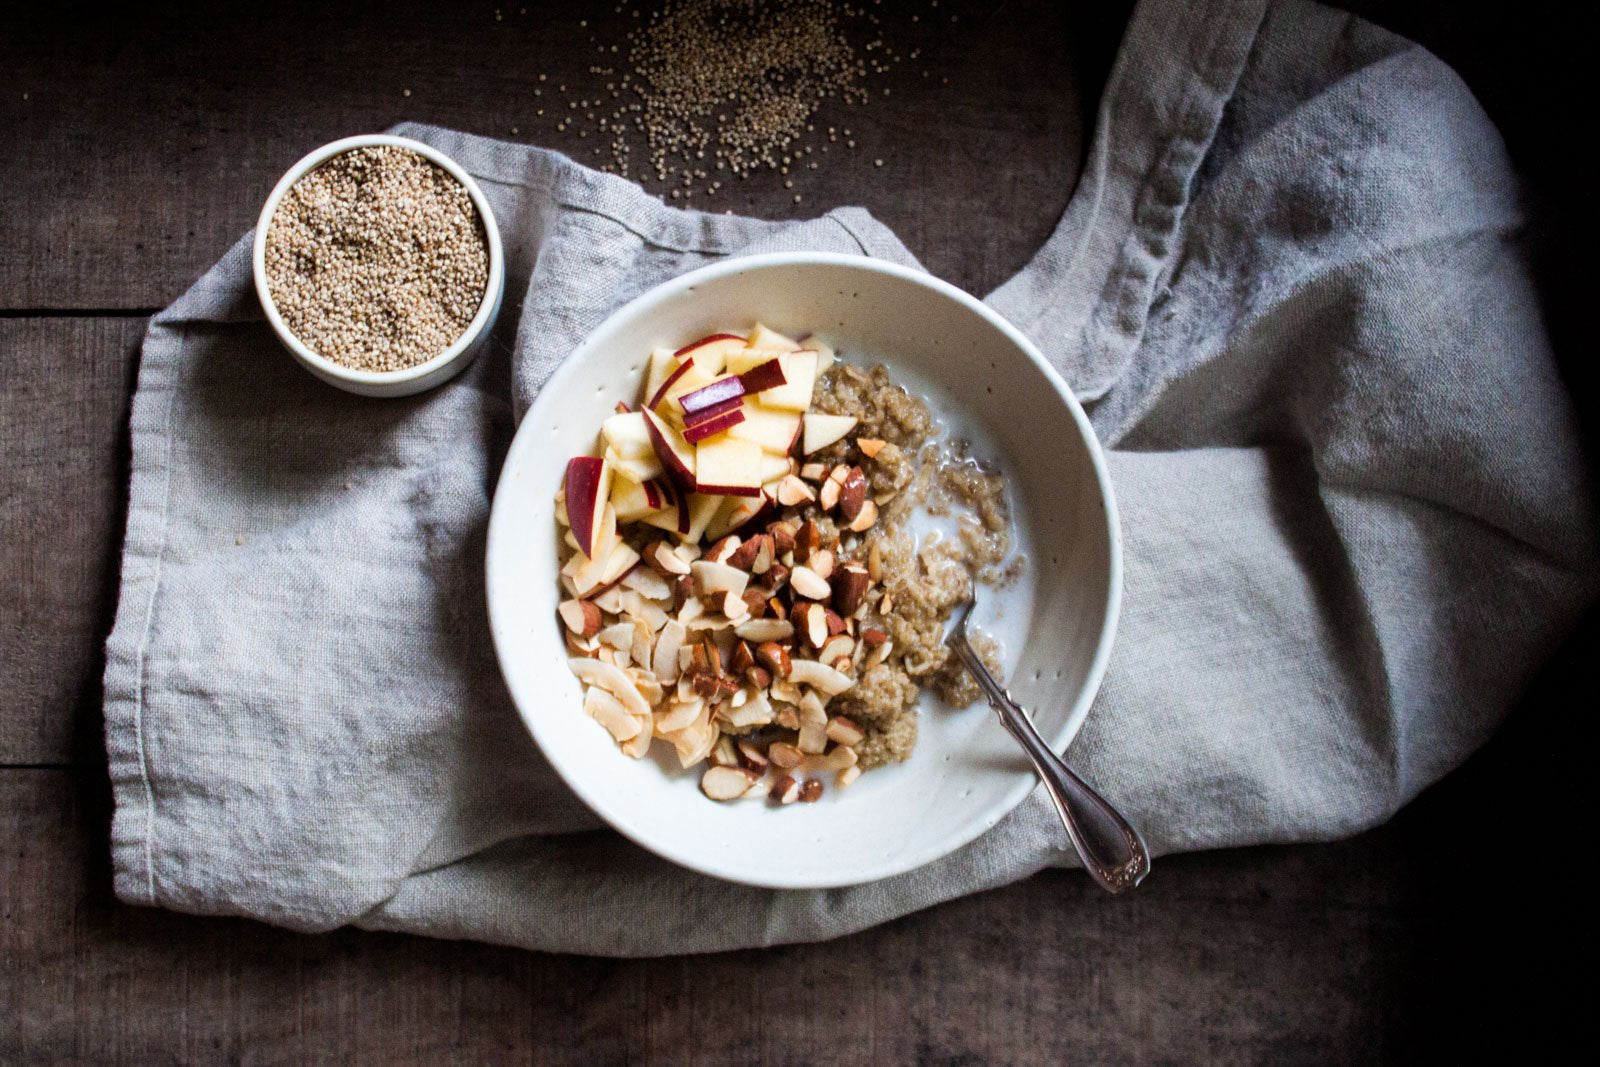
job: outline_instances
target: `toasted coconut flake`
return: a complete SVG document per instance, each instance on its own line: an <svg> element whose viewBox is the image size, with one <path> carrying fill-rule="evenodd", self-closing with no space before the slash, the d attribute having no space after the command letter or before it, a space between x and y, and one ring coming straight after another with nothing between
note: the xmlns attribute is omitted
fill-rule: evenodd
<svg viewBox="0 0 1600 1067"><path fill-rule="evenodd" d="M749 619L734 627L734 633L739 637L759 644L771 641L786 641L794 636L795 630L792 623L784 619L764 619Z"/></svg>
<svg viewBox="0 0 1600 1067"><path fill-rule="evenodd" d="M661 681L669 684L675 681L679 675L678 653L683 646L688 632L682 624L676 621L669 621L664 625L657 638L651 661L654 672Z"/></svg>
<svg viewBox="0 0 1600 1067"><path fill-rule="evenodd" d="M792 665L791 680L799 684L812 686L819 691L832 696L849 689L854 683L849 677L823 663L810 660L795 660Z"/></svg>
<svg viewBox="0 0 1600 1067"><path fill-rule="evenodd" d="M629 712L636 715L649 713L650 708L634 683L622 669L599 659L573 658L568 661L569 667L580 680L590 685L601 687L616 697Z"/></svg>
<svg viewBox="0 0 1600 1067"><path fill-rule="evenodd" d="M619 743L628 741L637 735L641 728L638 717L630 713L622 703L608 691L597 686L590 686L585 690L584 711L608 730Z"/></svg>

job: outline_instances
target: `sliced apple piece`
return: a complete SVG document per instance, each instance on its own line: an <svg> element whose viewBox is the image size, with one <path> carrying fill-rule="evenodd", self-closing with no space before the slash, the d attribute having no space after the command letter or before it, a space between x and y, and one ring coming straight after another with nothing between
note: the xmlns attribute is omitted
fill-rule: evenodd
<svg viewBox="0 0 1600 1067"><path fill-rule="evenodd" d="M734 334L724 333L715 333L701 338L677 350L674 354L678 359L683 360L691 357L700 362L713 374L721 371L729 355L745 347L746 339Z"/></svg>
<svg viewBox="0 0 1600 1067"><path fill-rule="evenodd" d="M699 492L727 495L752 496L759 494L762 481L761 472L764 455L759 446L754 443L730 437L719 437L696 446L695 467L695 485Z"/></svg>
<svg viewBox="0 0 1600 1067"><path fill-rule="evenodd" d="M623 457L608 448L605 455L607 461L616 473L637 482L646 482L662 476L664 471L659 459L653 452L642 456L634 457Z"/></svg>
<svg viewBox="0 0 1600 1067"><path fill-rule="evenodd" d="M766 452L785 456L789 454L793 443L800 432L802 415L795 412L781 411L746 403L743 421L729 430L730 436L756 443Z"/></svg>
<svg viewBox="0 0 1600 1067"><path fill-rule="evenodd" d="M798 350L801 346L787 336L777 332L762 324L758 323L750 334L746 344L746 348L757 349L768 349L782 352Z"/></svg>
<svg viewBox="0 0 1600 1067"><path fill-rule="evenodd" d="M730 375L719 376L707 385L688 393L683 394L678 400L687 418L704 411L732 402L737 402L747 390L741 375Z"/></svg>
<svg viewBox="0 0 1600 1067"><path fill-rule="evenodd" d="M664 385L659 400L650 406L658 413L680 421L684 413L681 401L683 397L719 380L717 374L704 370L698 363L690 363L685 365L683 373L672 378Z"/></svg>
<svg viewBox="0 0 1600 1067"><path fill-rule="evenodd" d="M653 349L650 355L645 387L642 394L646 398L654 396L669 376L677 369L679 362L674 350L666 348Z"/></svg>
<svg viewBox="0 0 1600 1067"><path fill-rule="evenodd" d="M804 412L809 408L816 376L818 355L814 352L800 351L785 354L779 357L786 383L758 394L761 403L772 408Z"/></svg>
<svg viewBox="0 0 1600 1067"><path fill-rule="evenodd" d="M803 416L803 429L802 452L807 456L841 440L855 428L859 420L853 416L808 413Z"/></svg>
<svg viewBox="0 0 1600 1067"><path fill-rule="evenodd" d="M836 353L832 348L814 336L809 336L799 343L800 349L818 352L817 374L819 378L829 370L836 360Z"/></svg>
<svg viewBox="0 0 1600 1067"><path fill-rule="evenodd" d="M564 482L566 506L572 531L585 555L593 557L603 511L609 499L612 471L610 464L600 457L578 456L569 461Z"/></svg>
<svg viewBox="0 0 1600 1067"><path fill-rule="evenodd" d="M684 431L684 438L692 443L698 444L713 436L726 431L743 421L745 417L743 408L737 405L730 409L710 418L698 421L686 427Z"/></svg>
<svg viewBox="0 0 1600 1067"><path fill-rule="evenodd" d="M645 410L643 414L656 456L667 473L682 486L691 487L695 485L696 460L695 449L676 428L668 424L653 411Z"/></svg>
<svg viewBox="0 0 1600 1067"><path fill-rule="evenodd" d="M758 393L776 388L787 383L780 358L772 358L764 361L740 373L738 378L745 393Z"/></svg>
<svg viewBox="0 0 1600 1067"><path fill-rule="evenodd" d="M701 540L705 532L724 500L722 496L713 494L693 493L688 495L688 506L687 511L689 519L688 529L681 531L685 542L692 544Z"/></svg>
<svg viewBox="0 0 1600 1067"><path fill-rule="evenodd" d="M666 508L668 502L654 481L637 482L628 477L617 476L613 478L610 497L618 524L624 524L641 520Z"/></svg>
<svg viewBox="0 0 1600 1067"><path fill-rule="evenodd" d="M601 427L601 438L605 449L616 453L620 457L629 458L651 455L652 447L642 412L629 411L615 414L604 420Z"/></svg>
<svg viewBox="0 0 1600 1067"><path fill-rule="evenodd" d="M685 428L691 427L701 422L720 417L743 406L745 402L742 397L735 397L730 399L687 415L684 422Z"/></svg>
<svg viewBox="0 0 1600 1067"><path fill-rule="evenodd" d="M762 484L780 480L792 472L789 457L765 452L762 456L760 471L760 479Z"/></svg>
<svg viewBox="0 0 1600 1067"><path fill-rule="evenodd" d="M760 349L750 349L746 348L729 356L724 367L726 373L741 375L766 362L777 359L788 350Z"/></svg>

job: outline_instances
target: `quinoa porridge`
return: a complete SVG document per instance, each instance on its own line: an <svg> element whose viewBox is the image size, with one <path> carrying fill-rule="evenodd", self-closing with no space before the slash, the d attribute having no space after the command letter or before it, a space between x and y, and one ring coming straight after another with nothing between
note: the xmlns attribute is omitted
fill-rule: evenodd
<svg viewBox="0 0 1600 1067"><path fill-rule="evenodd" d="M825 773L842 789L866 770L909 759L917 743L917 701L926 689L952 707L966 707L980 696L975 682L944 645L944 626L981 581L1001 589L1013 584L1024 563L1016 549L1005 479L964 438L946 433L927 402L904 387L888 367L844 362L817 338L795 341L759 325L749 335L715 334L679 349L654 352L640 406L621 405L600 429L599 455L572 458L558 503L565 598L559 608L574 671L586 685L584 707L630 756L645 756L656 738L671 744L685 769L707 763L700 786L711 799L769 796L778 804L819 799ZM973 647L999 676L1003 649L993 637L974 630Z"/></svg>

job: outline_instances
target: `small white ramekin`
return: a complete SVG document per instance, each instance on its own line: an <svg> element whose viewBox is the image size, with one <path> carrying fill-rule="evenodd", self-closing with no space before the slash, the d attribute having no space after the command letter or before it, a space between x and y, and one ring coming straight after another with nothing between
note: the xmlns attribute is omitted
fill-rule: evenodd
<svg viewBox="0 0 1600 1067"><path fill-rule="evenodd" d="M504 256L495 216L480 187L462 167L432 147L411 139L387 135L361 135L334 141L306 155L283 175L265 202L256 227L253 245L253 280L263 311L281 343L304 367L323 381L352 393L369 396L397 397L419 393L449 380L468 366L487 342L502 302L505 284ZM283 196L305 174L330 159L353 149L370 146L393 146L412 150L446 170L465 187L480 217L488 244L489 264L487 285L478 311L462 335L447 349L423 363L398 371L365 371L345 367L313 351L292 333L275 306L266 277L265 256L268 226Z"/></svg>

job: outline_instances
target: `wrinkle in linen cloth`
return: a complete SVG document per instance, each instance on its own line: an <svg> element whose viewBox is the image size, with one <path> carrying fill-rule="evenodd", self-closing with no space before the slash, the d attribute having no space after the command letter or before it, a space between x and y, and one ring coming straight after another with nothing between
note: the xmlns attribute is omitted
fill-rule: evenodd
<svg viewBox="0 0 1600 1067"><path fill-rule="evenodd" d="M1030 335L1087 403L1120 496L1126 559L1124 615L1105 685L1071 755L1146 831L1155 852L1339 837L1378 823L1477 748L1595 593L1593 493L1524 262L1517 186L1498 136L1461 82L1425 50L1349 16L1300 1L1192 6L1158 0L1137 7L1106 89L1081 184L1048 244L988 301ZM491 349L454 383L412 400L363 400L326 388L283 358L253 299L247 237L149 327L132 414L133 468L121 594L104 677L116 888L122 900L320 931L348 924L557 950L644 956L828 938L1067 862L1050 804L1037 792L991 832L946 859L881 883L825 892L770 892L714 881L655 858L602 827L543 763L505 696L487 639L481 565L491 486L517 420L561 359L614 308L668 278L726 255L812 248L916 262L894 235L856 208L798 223L669 210L634 186L545 151L409 124L397 131L438 146L479 178L499 218L509 263L508 299Z"/></svg>

